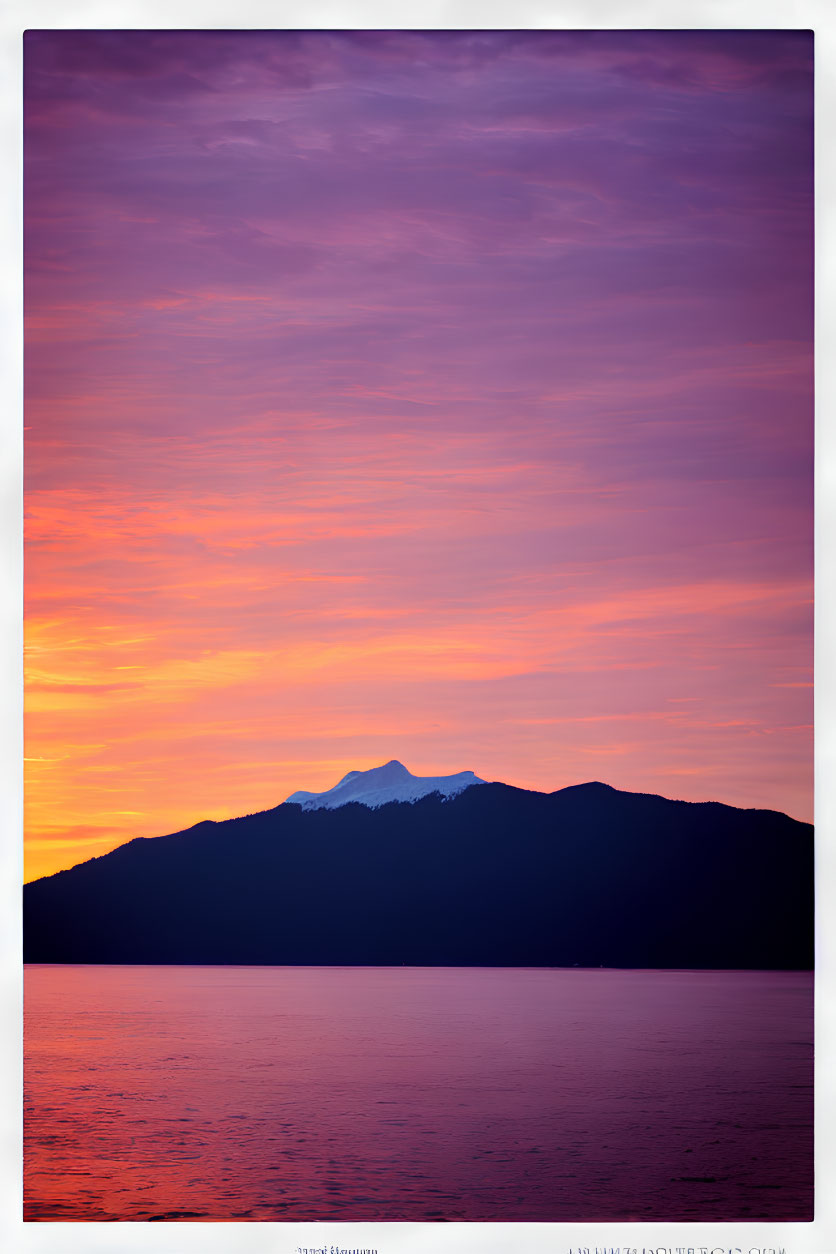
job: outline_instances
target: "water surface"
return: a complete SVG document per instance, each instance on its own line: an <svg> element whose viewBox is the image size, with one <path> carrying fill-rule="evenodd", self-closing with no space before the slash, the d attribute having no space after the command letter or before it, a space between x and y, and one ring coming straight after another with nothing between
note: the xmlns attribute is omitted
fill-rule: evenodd
<svg viewBox="0 0 836 1254"><path fill-rule="evenodd" d="M516 969L31 966L26 969L25 1058L25 1218L32 1220L408 1220L412 1221L803 1220L812 1218L812 975L800 973Z"/></svg>

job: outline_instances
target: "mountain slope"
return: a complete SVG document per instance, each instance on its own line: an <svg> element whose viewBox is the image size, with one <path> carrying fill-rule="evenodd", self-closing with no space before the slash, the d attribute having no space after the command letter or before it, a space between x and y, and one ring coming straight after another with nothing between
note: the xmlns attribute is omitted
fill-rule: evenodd
<svg viewBox="0 0 836 1254"><path fill-rule="evenodd" d="M306 812L297 804L222 823L205 823L170 837L134 840L103 857L30 884L24 891L24 956L28 962L310 964L367 964L805 968L812 966L813 828L771 811L742 811L715 803L693 804L617 791L597 783L541 794L488 782L446 800L436 795L372 809L358 803Z"/></svg>
<svg viewBox="0 0 836 1254"><path fill-rule="evenodd" d="M351 801L356 801L372 808L394 801L415 801L434 792L449 797L457 795L469 786L485 783L470 770L440 777L419 777L412 775L399 761L393 760L384 765L363 772L351 771L332 789L319 794L303 791L294 792L286 800L285 804L300 804L304 810L323 808L337 808Z"/></svg>

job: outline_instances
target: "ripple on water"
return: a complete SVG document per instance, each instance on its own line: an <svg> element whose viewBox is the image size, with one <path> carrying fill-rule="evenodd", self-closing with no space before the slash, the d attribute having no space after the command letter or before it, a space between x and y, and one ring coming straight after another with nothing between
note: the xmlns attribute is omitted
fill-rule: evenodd
<svg viewBox="0 0 836 1254"><path fill-rule="evenodd" d="M808 1219L812 1217L812 977L801 973L588 971L385 968L196 968L28 967L26 973L25 1218L38 1221L387 1220L499 1220L542 1221Z"/></svg>

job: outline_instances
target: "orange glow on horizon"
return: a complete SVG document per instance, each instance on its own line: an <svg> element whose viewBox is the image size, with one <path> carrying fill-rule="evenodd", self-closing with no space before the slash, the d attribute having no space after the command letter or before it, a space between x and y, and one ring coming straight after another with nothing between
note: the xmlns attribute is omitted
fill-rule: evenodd
<svg viewBox="0 0 836 1254"><path fill-rule="evenodd" d="M545 792L598 777L617 788L812 815L812 210L810 44L802 32L620 32L617 50L585 33L483 34L473 47L443 33L367 38L360 32L255 32L240 41L203 32L32 32L26 38L26 724L26 878L36 878L140 837L273 807L295 789L327 790L345 773L398 758L416 775L462 771Z"/></svg>

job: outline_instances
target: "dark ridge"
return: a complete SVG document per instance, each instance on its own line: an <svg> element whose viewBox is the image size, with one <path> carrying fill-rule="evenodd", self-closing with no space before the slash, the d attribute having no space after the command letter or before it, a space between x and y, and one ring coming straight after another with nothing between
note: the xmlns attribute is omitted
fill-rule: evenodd
<svg viewBox="0 0 836 1254"><path fill-rule="evenodd" d="M164 838L138 838L102 856L28 885L24 891L24 955L26 962L548 966L811 969L813 962L813 828L773 811L742 810L716 803L696 804L622 792L595 781L545 794L494 783L470 787L451 800L434 794L414 803L392 802L374 810L355 802L336 809L304 811L294 804L223 822L206 821Z"/></svg>

